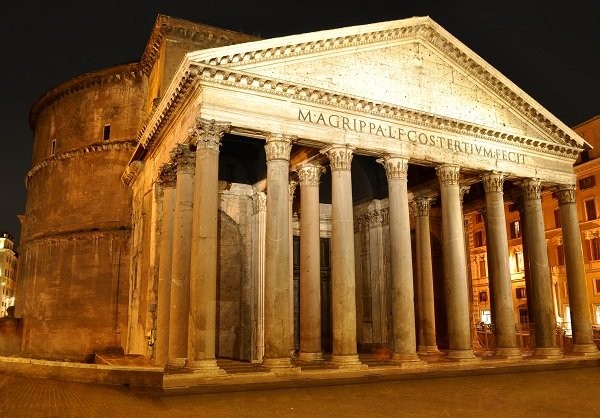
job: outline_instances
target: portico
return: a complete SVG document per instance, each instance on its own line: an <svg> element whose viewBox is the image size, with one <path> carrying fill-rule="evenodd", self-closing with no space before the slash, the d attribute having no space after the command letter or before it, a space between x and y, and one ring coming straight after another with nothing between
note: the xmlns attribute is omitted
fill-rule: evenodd
<svg viewBox="0 0 600 418"><path fill-rule="evenodd" d="M425 367L427 355L442 350L450 361L477 361L472 343L464 221L466 204L486 207L493 311L497 342L496 359L514 359L522 356L515 342L514 308L511 303L503 193L508 190L522 197L536 331L537 357L561 356L553 337L552 296L539 198L541 189L559 187L565 228L574 227L567 221L572 214L567 192L575 180L572 166L584 141L502 75L428 17L402 20L247 43L188 54L140 137L140 147L131 160L144 163L129 184L142 195L145 189L156 188L162 197L153 201L162 215L160 240L173 241L172 249L160 246L157 272L148 281L158 281L158 362L207 374L223 373L216 364L217 356L252 361L275 373L297 373L290 348L299 332L299 359L306 363L324 361L324 334L332 337L327 360L333 368L364 369L358 351L388 346L390 359L399 367ZM582 263L578 233L565 231L572 249L564 253L572 272L573 295L581 294L576 266ZM574 308L579 351L592 352L590 318ZM299 254L290 248L292 215L298 213ZM194 171L172 155L174 148L193 154ZM300 187L290 200L290 175L298 175ZM294 263L299 265L298 290L294 285ZM150 245L140 233L134 246ZM167 166L178 171L173 191L173 172L167 177ZM298 312L300 326L295 329L294 312ZM330 321L330 335L321 329ZM441 270L432 268L440 260Z"/></svg>

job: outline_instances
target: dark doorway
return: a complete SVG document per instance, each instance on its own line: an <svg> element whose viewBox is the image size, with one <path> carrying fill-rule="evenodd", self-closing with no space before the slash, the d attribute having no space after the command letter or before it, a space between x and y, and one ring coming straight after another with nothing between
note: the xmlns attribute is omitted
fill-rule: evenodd
<svg viewBox="0 0 600 418"><path fill-rule="evenodd" d="M322 347L323 353L332 353L332 348L331 308L331 283L330 278L331 274L330 255L330 238L320 238L320 266L321 288L321 327ZM294 306L293 310L294 318L294 349L298 352L300 348L300 269L299 261L300 255L300 236L293 236L293 276Z"/></svg>

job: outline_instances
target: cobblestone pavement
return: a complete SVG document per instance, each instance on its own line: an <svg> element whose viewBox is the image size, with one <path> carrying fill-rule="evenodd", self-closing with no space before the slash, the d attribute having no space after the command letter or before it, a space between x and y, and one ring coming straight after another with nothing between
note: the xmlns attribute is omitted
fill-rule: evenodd
<svg viewBox="0 0 600 418"><path fill-rule="evenodd" d="M0 415L4 417L271 417L529 417L600 417L600 366L580 368L465 376L441 377L317 387L308 387L169 396L159 392L152 393L123 387L19 377L0 374Z"/></svg>

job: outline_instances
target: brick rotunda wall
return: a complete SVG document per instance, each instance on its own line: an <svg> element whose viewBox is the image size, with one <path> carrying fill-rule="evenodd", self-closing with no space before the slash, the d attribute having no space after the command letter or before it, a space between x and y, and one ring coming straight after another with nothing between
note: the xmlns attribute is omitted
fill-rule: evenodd
<svg viewBox="0 0 600 418"><path fill-rule="evenodd" d="M142 122L147 82L135 63L96 72L72 80L48 92L32 107L31 124L35 134L32 166L26 177L27 199L23 223L19 264L19 298L16 305L16 316L23 319L22 355L28 357L80 361L90 353L125 346L127 322L129 251L131 223L131 190L121 183L121 176L134 149L137 130ZM110 128L110 136L104 133Z"/></svg>

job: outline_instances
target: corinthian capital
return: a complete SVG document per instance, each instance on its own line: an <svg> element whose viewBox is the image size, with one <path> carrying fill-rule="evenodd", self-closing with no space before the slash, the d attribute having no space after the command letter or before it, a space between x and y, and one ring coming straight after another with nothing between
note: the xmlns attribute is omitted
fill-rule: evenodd
<svg viewBox="0 0 600 418"><path fill-rule="evenodd" d="M541 188L542 190L541 181L542 180L535 178L525 180L520 183L522 190L524 200L530 200L541 199Z"/></svg>
<svg viewBox="0 0 600 418"><path fill-rule="evenodd" d="M503 185L505 177L504 173L494 172L490 172L481 176L483 181L484 189L486 193L503 192Z"/></svg>
<svg viewBox="0 0 600 418"><path fill-rule="evenodd" d="M321 151L322 152L327 154L329 158L331 170L334 171L350 170L353 154L354 147L347 145L333 145Z"/></svg>
<svg viewBox="0 0 600 418"><path fill-rule="evenodd" d="M567 185L561 185L556 192L557 197L559 202L559 204L576 203L576 189L574 184L569 184Z"/></svg>
<svg viewBox="0 0 600 418"><path fill-rule="evenodd" d="M174 188L176 183L176 176L177 170L176 172L177 166L173 163L169 162L162 165L159 170L158 176L158 180L161 187L166 188Z"/></svg>
<svg viewBox="0 0 600 418"><path fill-rule="evenodd" d="M387 154L382 158L377 160L377 162L383 165L386 171L387 176L388 180L393 179L400 179L407 180L408 162L408 158L397 156Z"/></svg>
<svg viewBox="0 0 600 418"><path fill-rule="evenodd" d="M409 203L412 210L415 216L429 216L429 212L434 199L430 197L418 197Z"/></svg>
<svg viewBox="0 0 600 418"><path fill-rule="evenodd" d="M271 134L266 137L265 151L266 153L266 158L267 162L275 160L282 160L289 161L291 148L294 137L286 135L278 134Z"/></svg>
<svg viewBox="0 0 600 418"><path fill-rule="evenodd" d="M190 148L188 144L177 144L171 152L171 159L176 165L178 171L186 172L193 172L195 165L195 154Z"/></svg>
<svg viewBox="0 0 600 418"><path fill-rule="evenodd" d="M210 149L218 151L221 139L225 133L228 133L230 129L230 124L223 122L217 122L213 119L209 120L201 118L197 118L194 126L189 131L191 139L191 142L195 144L197 149Z"/></svg>
<svg viewBox="0 0 600 418"><path fill-rule="evenodd" d="M266 211L266 194L263 192L258 192L252 195L252 203L253 211L255 214L257 213Z"/></svg>
<svg viewBox="0 0 600 418"><path fill-rule="evenodd" d="M315 162L309 162L301 165L296 169L300 182L300 186L318 186L319 184L321 174L325 172L325 168L319 164Z"/></svg>
<svg viewBox="0 0 600 418"><path fill-rule="evenodd" d="M436 167L436 172L438 176L440 183L442 187L454 186L459 184L460 167L456 165L444 165Z"/></svg>
<svg viewBox="0 0 600 418"><path fill-rule="evenodd" d="M298 184L298 181L292 179L292 180L289 181L288 187L289 197L290 201L293 200L296 188Z"/></svg>

